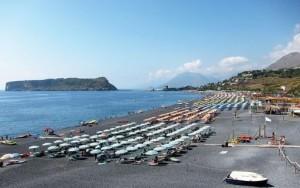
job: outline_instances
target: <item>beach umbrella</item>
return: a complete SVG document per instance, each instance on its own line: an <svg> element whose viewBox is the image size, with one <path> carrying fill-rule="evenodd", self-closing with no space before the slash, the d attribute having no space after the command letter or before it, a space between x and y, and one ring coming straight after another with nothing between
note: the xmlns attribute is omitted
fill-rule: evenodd
<svg viewBox="0 0 300 188"><path fill-rule="evenodd" d="M163 136L156 138L156 141L160 141L165 139L165 137L161 137Z"/></svg>
<svg viewBox="0 0 300 188"><path fill-rule="evenodd" d="M161 146L164 147L166 149L172 148L174 145L170 144L165 144Z"/></svg>
<svg viewBox="0 0 300 188"><path fill-rule="evenodd" d="M101 150L109 150L113 148L110 146L104 146L106 147L102 147Z"/></svg>
<svg viewBox="0 0 300 188"><path fill-rule="evenodd" d="M56 144L60 144L64 142L61 140L56 140L52 143Z"/></svg>
<svg viewBox="0 0 300 188"><path fill-rule="evenodd" d="M151 151L148 151L144 154L149 156L156 155L158 154L158 152L154 150L149 150Z"/></svg>
<svg viewBox="0 0 300 188"><path fill-rule="evenodd" d="M154 148L153 150L158 152L161 151L165 150L165 148L161 146Z"/></svg>
<svg viewBox="0 0 300 188"><path fill-rule="evenodd" d="M94 135L89 137L91 138L89 139L97 139L98 137L98 135Z"/></svg>
<svg viewBox="0 0 300 188"><path fill-rule="evenodd" d="M112 148L116 148L122 146L122 144L118 143L113 144L111 146Z"/></svg>
<svg viewBox="0 0 300 188"><path fill-rule="evenodd" d="M99 138L107 138L109 136L105 133L101 133L99 136Z"/></svg>
<svg viewBox="0 0 300 188"><path fill-rule="evenodd" d="M135 141L135 139L131 138L132 139L128 139L128 143L136 142Z"/></svg>
<svg viewBox="0 0 300 188"><path fill-rule="evenodd" d="M63 141L68 142L74 139L72 138L67 137L63 139Z"/></svg>
<svg viewBox="0 0 300 188"><path fill-rule="evenodd" d="M120 144L125 145L129 144L129 142L124 140L120 142Z"/></svg>
<svg viewBox="0 0 300 188"><path fill-rule="evenodd" d="M138 149L143 148L147 145L144 144L138 144L134 146L138 148Z"/></svg>
<svg viewBox="0 0 300 188"><path fill-rule="evenodd" d="M81 143L86 143L90 141L88 138L83 138L78 141Z"/></svg>
<svg viewBox="0 0 300 188"><path fill-rule="evenodd" d="M100 144L107 143L109 141L105 140L98 140L99 145Z"/></svg>
<svg viewBox="0 0 300 188"><path fill-rule="evenodd" d="M40 148L40 146L34 145L32 146L31 146L27 149L31 150L35 150Z"/></svg>
<svg viewBox="0 0 300 188"><path fill-rule="evenodd" d="M79 139L80 139L80 136L75 136L71 138L74 140Z"/></svg>
<svg viewBox="0 0 300 188"><path fill-rule="evenodd" d="M108 138L109 143L110 142L113 142L117 140L116 137L110 137L112 138Z"/></svg>
<svg viewBox="0 0 300 188"><path fill-rule="evenodd" d="M153 142L151 141L146 141L142 144L149 145L153 144Z"/></svg>
<svg viewBox="0 0 300 188"><path fill-rule="evenodd" d="M89 145L80 145L79 148L80 150L84 150L89 148Z"/></svg>
<svg viewBox="0 0 300 188"><path fill-rule="evenodd" d="M58 151L59 149L59 147L57 146L50 146L50 148L49 146L47 150L51 152L54 151Z"/></svg>
<svg viewBox="0 0 300 188"><path fill-rule="evenodd" d="M42 146L51 146L53 144L51 143L46 143L42 144Z"/></svg>
<svg viewBox="0 0 300 188"><path fill-rule="evenodd" d="M101 150L97 149L93 149L95 150L91 150L90 153L90 154L95 155L102 153L101 152Z"/></svg>
<svg viewBox="0 0 300 188"><path fill-rule="evenodd" d="M138 136L134 138L135 141L142 140L144 138L140 136Z"/></svg>
<svg viewBox="0 0 300 188"><path fill-rule="evenodd" d="M58 146L63 148L64 147L69 147L71 145L68 143L63 143Z"/></svg>
<svg viewBox="0 0 300 188"><path fill-rule="evenodd" d="M80 143L80 141L78 140L74 140L70 142L72 146L73 145L74 146L75 145L79 145Z"/></svg>
<svg viewBox="0 0 300 188"><path fill-rule="evenodd" d="M84 134L79 137L83 138L88 138L90 136L88 134Z"/></svg>
<svg viewBox="0 0 300 188"><path fill-rule="evenodd" d="M138 148L133 146L129 146L125 149L128 151L134 151L138 149Z"/></svg>
<svg viewBox="0 0 300 188"><path fill-rule="evenodd" d="M70 153L75 153L79 151L79 148L75 147L71 147L73 148L69 148L68 151Z"/></svg>
<svg viewBox="0 0 300 188"><path fill-rule="evenodd" d="M114 153L117 155L122 155L128 153L128 151L124 149L120 149L122 150L118 150Z"/></svg>
<svg viewBox="0 0 300 188"><path fill-rule="evenodd" d="M91 147L95 147L99 145L99 143L97 142L92 142L94 143L90 143L89 146Z"/></svg>
<svg viewBox="0 0 300 188"><path fill-rule="evenodd" d="M116 138L119 139L123 139L125 137L122 135L117 135Z"/></svg>

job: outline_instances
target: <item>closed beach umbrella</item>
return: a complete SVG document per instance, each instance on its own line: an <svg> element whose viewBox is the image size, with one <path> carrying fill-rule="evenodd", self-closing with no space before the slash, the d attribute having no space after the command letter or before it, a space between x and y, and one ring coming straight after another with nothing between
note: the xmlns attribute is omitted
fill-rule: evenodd
<svg viewBox="0 0 300 188"><path fill-rule="evenodd" d="M134 140L136 141L141 140L144 138L140 136L137 136Z"/></svg>
<svg viewBox="0 0 300 188"><path fill-rule="evenodd" d="M99 144L103 144L109 142L106 140L98 140L98 141Z"/></svg>
<svg viewBox="0 0 300 188"><path fill-rule="evenodd" d="M124 140L120 142L122 145L126 145L130 143L129 142L125 140Z"/></svg>
<svg viewBox="0 0 300 188"><path fill-rule="evenodd" d="M122 146L122 144L118 143L113 144L111 146L112 148L116 148Z"/></svg>
<svg viewBox="0 0 300 188"><path fill-rule="evenodd" d="M107 140L111 142L112 142L116 141L116 137L112 137Z"/></svg>
<svg viewBox="0 0 300 188"><path fill-rule="evenodd" d="M73 148L69 148L68 151L70 153L75 153L79 151L79 148L75 147L71 147Z"/></svg>
<svg viewBox="0 0 300 188"><path fill-rule="evenodd" d="M105 139L109 136L105 133L101 133L99 136L99 138L101 138Z"/></svg>
<svg viewBox="0 0 300 188"><path fill-rule="evenodd" d="M102 153L101 152L101 150L97 149L93 149L95 150L91 150L90 153L90 154L95 155Z"/></svg>
<svg viewBox="0 0 300 188"><path fill-rule="evenodd" d="M130 143L135 142L135 139L132 138L127 141Z"/></svg>
<svg viewBox="0 0 300 188"><path fill-rule="evenodd" d="M144 144L137 144L135 147L139 148L137 149L143 148L147 145Z"/></svg>
<svg viewBox="0 0 300 188"><path fill-rule="evenodd" d="M70 153L75 153L79 151L79 148L73 147L74 148L69 148L68 151Z"/></svg>
<svg viewBox="0 0 300 188"><path fill-rule="evenodd" d="M83 138L88 138L90 136L88 134L84 134L79 137Z"/></svg>
<svg viewBox="0 0 300 188"><path fill-rule="evenodd" d="M122 150L118 150L114 153L117 155L122 155L128 153L128 151L124 149L120 149Z"/></svg>
<svg viewBox="0 0 300 188"><path fill-rule="evenodd" d="M146 141L142 144L149 145L150 145L154 142L150 141Z"/></svg>
<svg viewBox="0 0 300 188"><path fill-rule="evenodd" d="M160 141L165 139L165 137L159 137L155 140Z"/></svg>
<svg viewBox="0 0 300 188"><path fill-rule="evenodd" d="M51 146L52 144L53 143L48 143L50 142L42 144L42 146Z"/></svg>
<svg viewBox="0 0 300 188"><path fill-rule="evenodd" d="M117 135L116 138L119 139L123 139L125 137L122 135Z"/></svg>
<svg viewBox="0 0 300 188"><path fill-rule="evenodd" d="M47 150L50 151L58 151L59 149L59 147L57 146L50 146L50 148L49 146Z"/></svg>
<svg viewBox="0 0 300 188"><path fill-rule="evenodd" d="M158 152L161 151L165 150L165 148L161 146L154 148L153 150Z"/></svg>
<svg viewBox="0 0 300 188"><path fill-rule="evenodd" d="M97 139L98 137L98 135L94 135L89 138L91 139Z"/></svg>
<svg viewBox="0 0 300 188"><path fill-rule="evenodd" d="M84 150L89 148L89 145L80 145L79 148L80 150Z"/></svg>
<svg viewBox="0 0 300 188"><path fill-rule="evenodd" d="M31 146L30 145L29 150L35 150L41 148L39 146L35 145Z"/></svg>
<svg viewBox="0 0 300 188"><path fill-rule="evenodd" d="M80 136L75 136L71 138L74 140L79 139L80 139Z"/></svg>
<svg viewBox="0 0 300 188"><path fill-rule="evenodd" d="M83 138L79 140L81 144L82 143L86 143L90 141L88 138Z"/></svg>
<svg viewBox="0 0 300 188"><path fill-rule="evenodd" d="M128 151L134 151L138 149L138 148L133 146L129 146L125 149Z"/></svg>
<svg viewBox="0 0 300 188"><path fill-rule="evenodd" d="M144 154L149 156L156 155L158 154L158 152L154 150L149 150L151 151L148 151Z"/></svg>
<svg viewBox="0 0 300 188"><path fill-rule="evenodd" d="M113 148L110 146L104 146L106 147L102 147L101 150L109 150Z"/></svg>
<svg viewBox="0 0 300 188"><path fill-rule="evenodd" d="M56 140L52 143L56 144L60 144L64 142L61 140Z"/></svg>
<svg viewBox="0 0 300 188"><path fill-rule="evenodd" d="M95 147L99 145L99 143L97 142L92 142L94 143L90 143L89 146L91 147Z"/></svg>
<svg viewBox="0 0 300 188"><path fill-rule="evenodd" d="M78 140L74 140L70 142L72 145L80 144L80 141Z"/></svg>
<svg viewBox="0 0 300 188"><path fill-rule="evenodd" d="M71 145L68 143L63 143L59 145L59 146L63 148L64 147L69 147Z"/></svg>
<svg viewBox="0 0 300 188"><path fill-rule="evenodd" d="M166 149L172 148L174 146L171 144L165 144L161 146L164 147Z"/></svg>
<svg viewBox="0 0 300 188"><path fill-rule="evenodd" d="M63 139L63 141L68 142L73 140L73 138L71 138L67 137Z"/></svg>

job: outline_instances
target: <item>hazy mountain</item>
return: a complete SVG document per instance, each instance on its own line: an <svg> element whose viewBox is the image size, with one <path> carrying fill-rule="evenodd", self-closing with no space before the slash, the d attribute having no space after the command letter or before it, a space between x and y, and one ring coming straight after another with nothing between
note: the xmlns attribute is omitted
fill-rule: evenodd
<svg viewBox="0 0 300 188"><path fill-rule="evenodd" d="M113 85L104 77L98 77L100 78L92 79L67 78L66 79L62 78L56 79L36 80L32 80L18 81L8 82L6 85L6 91L92 91L113 90L117 90L117 88Z"/></svg>
<svg viewBox="0 0 300 188"><path fill-rule="evenodd" d="M300 68L300 53L298 52L292 52L294 53L290 53L282 57L274 63L267 67L267 69L272 70L284 69L293 68Z"/></svg>
<svg viewBox="0 0 300 188"><path fill-rule="evenodd" d="M164 86L167 85L170 87L175 87L177 88L187 86L199 87L200 86L211 82L215 82L216 80L216 79L209 77L203 76L203 75L199 73L186 72L181 74L180 74L175 77L166 83L165 82Z"/></svg>

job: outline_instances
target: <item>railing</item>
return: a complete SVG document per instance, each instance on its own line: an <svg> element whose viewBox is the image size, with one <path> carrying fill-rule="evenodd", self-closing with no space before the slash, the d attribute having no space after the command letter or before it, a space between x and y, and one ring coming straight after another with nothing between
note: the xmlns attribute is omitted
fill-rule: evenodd
<svg viewBox="0 0 300 188"><path fill-rule="evenodd" d="M293 166L296 174L299 170L300 172L300 167L299 163L296 162L291 160L287 155L285 151L283 146L279 145L278 150L279 148L279 154L281 157L282 160L283 158L286 162L286 165L288 165L288 164L292 166L292 168Z"/></svg>

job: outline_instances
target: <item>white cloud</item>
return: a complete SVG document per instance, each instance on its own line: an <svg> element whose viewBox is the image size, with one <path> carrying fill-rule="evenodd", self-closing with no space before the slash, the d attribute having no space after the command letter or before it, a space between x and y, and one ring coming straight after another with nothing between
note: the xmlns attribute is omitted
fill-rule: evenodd
<svg viewBox="0 0 300 188"><path fill-rule="evenodd" d="M295 34L300 33L300 23L299 23L295 25L294 32Z"/></svg>
<svg viewBox="0 0 300 188"><path fill-rule="evenodd" d="M201 68L202 64L200 59L198 59L191 62L188 62L177 68L177 72L179 73L186 72L200 72L201 70Z"/></svg>
<svg viewBox="0 0 300 188"><path fill-rule="evenodd" d="M170 79L181 73L186 72L200 72L201 70L201 66L202 64L200 59L196 59L196 60L189 62L185 63L182 65L174 69L159 69L153 72L150 72L148 78L149 76L149 81L156 80L165 80Z"/></svg>
<svg viewBox="0 0 300 188"><path fill-rule="evenodd" d="M292 52L300 52L300 24L296 24L295 29L294 28L295 35L294 35L292 40L290 41L285 45L280 44L278 45L273 48L272 52L270 52L269 57L272 62L274 62L283 56L288 54Z"/></svg>
<svg viewBox="0 0 300 188"><path fill-rule="evenodd" d="M181 73L186 72L193 72L200 73L204 75L218 77L222 78L226 76L229 76L238 72L251 69L252 67L249 61L246 57L238 56L230 56L222 59L217 63L213 65L207 66L203 66L201 60L197 59L193 61L185 63L182 65L174 69L159 69L153 72L149 72L149 81L158 80L167 80L172 78Z"/></svg>

